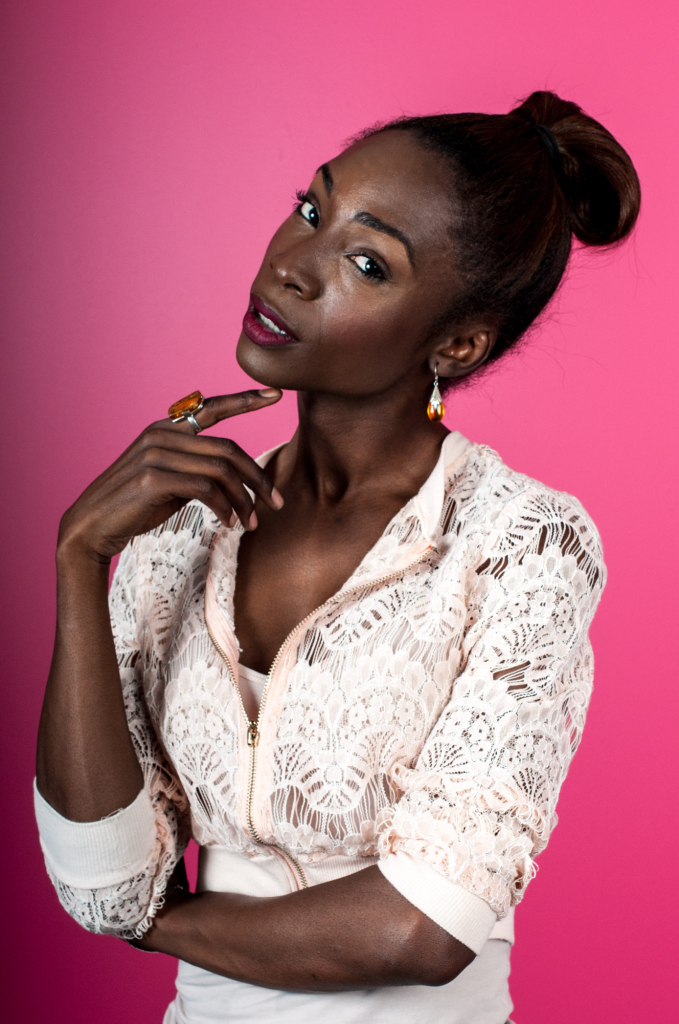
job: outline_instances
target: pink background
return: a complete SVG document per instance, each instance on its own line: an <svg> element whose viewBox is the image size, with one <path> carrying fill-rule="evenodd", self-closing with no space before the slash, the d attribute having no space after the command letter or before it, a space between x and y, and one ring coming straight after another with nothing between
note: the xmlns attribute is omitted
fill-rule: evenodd
<svg viewBox="0 0 679 1024"><path fill-rule="evenodd" d="M584 742L563 792L558 827L518 915L512 984L518 1024L666 1020L673 1017L676 929L667 873L676 870L676 675L674 582L676 578L677 166L676 4L622 0L519 1L349 0L339 3L177 0L26 0L5 4L1 73L6 119L2 184L4 256L2 429L5 443L3 612L4 844L3 1019L22 1022L159 1024L172 992L174 963L83 932L63 914L43 871L31 809L34 739L54 624L53 553L59 515L147 422L164 414L169 402L198 386L208 394L250 386L232 355L251 282L270 234L321 161L335 154L343 138L376 119L445 109L502 112L533 89L551 87L602 120L634 156L644 188L644 209L634 242L613 256L577 258L549 322L524 353L482 384L449 402L448 425L499 449L508 464L580 497L601 529L611 578L592 632L597 660L595 694ZM291 433L295 416L292 394L278 408L230 424L233 436L254 454Z"/></svg>

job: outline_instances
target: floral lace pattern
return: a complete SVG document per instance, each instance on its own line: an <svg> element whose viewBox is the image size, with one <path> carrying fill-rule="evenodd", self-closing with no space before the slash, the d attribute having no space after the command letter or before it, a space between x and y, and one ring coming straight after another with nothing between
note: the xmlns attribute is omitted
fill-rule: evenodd
<svg viewBox="0 0 679 1024"><path fill-rule="evenodd" d="M597 532L578 502L508 469L491 449L472 444L448 466L442 462L419 494L403 507L342 589L291 637L270 680L260 724L259 764L252 796L252 815L264 842L277 845L304 864L339 854L356 859L406 851L484 899L499 916L520 899L556 820L557 796L582 733L594 665L587 633L606 575ZM234 671L217 652L206 630L204 603L208 572L236 660L238 647L233 631L233 597L240 529L225 530L205 507L193 502L157 531L133 541L121 558L111 595L112 616L131 733L157 813L157 839L144 874L107 891L85 892L54 883L70 914L91 930L141 935L159 906L166 881L191 834L201 845L218 844L247 855L261 852L249 830L244 808L249 757Z"/></svg>

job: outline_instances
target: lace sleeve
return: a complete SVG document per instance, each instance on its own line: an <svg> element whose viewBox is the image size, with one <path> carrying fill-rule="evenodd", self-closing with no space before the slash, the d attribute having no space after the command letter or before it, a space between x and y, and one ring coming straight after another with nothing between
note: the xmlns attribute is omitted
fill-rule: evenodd
<svg viewBox="0 0 679 1024"><path fill-rule="evenodd" d="M482 898L500 917L520 899L535 870L533 859L544 848L557 820L555 809L560 788L581 736L592 685L593 660L587 632L604 584L605 574L598 534L575 499L536 490L522 494L496 516L494 536L489 538L470 578L461 667L448 702L414 766L395 764L391 774L400 799L381 814L378 824L380 856L402 851L425 861L440 874Z"/></svg>
<svg viewBox="0 0 679 1024"><path fill-rule="evenodd" d="M60 855L59 862L67 870L56 870L43 827L41 834L48 870L62 905L73 918L90 931L117 935L124 938L141 937L149 927L156 912L162 904L166 883L189 840L188 805L183 792L169 765L158 740L145 698L145 673L161 671L157 661L144 658L136 607L136 540L124 550L115 575L110 596L111 617L129 728L144 777L144 789L148 797L100 822L76 825L63 819L57 824L61 850L70 846L74 851L70 858ZM104 875L98 866L103 859L107 862L106 880L114 879L113 884L101 884ZM146 807L149 821L139 821ZM133 807L136 811L136 824L132 825ZM71 873L77 864L78 880ZM135 850L135 858L130 858L129 849Z"/></svg>

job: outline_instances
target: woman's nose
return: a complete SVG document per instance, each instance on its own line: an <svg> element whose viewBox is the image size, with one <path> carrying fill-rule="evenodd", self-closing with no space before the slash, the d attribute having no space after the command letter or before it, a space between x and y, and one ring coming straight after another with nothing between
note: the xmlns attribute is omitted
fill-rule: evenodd
<svg viewBox="0 0 679 1024"><path fill-rule="evenodd" d="M286 251L272 255L270 259L270 266L278 283L284 287L296 291L300 297L308 301L317 297L321 290L321 284L319 276L307 264L298 246L296 246Z"/></svg>

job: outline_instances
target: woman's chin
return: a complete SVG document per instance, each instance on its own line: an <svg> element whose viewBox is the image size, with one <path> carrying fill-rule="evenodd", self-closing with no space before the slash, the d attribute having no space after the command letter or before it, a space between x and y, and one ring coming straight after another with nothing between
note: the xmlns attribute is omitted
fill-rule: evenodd
<svg viewBox="0 0 679 1024"><path fill-rule="evenodd" d="M297 390L296 385L290 381L291 374L286 374L281 366L275 366L275 360L271 359L272 349L257 345L249 339L245 333L241 332L238 341L236 351L236 359L240 368L259 384L265 387L274 387L284 390ZM277 347L272 350L277 352L281 351Z"/></svg>

